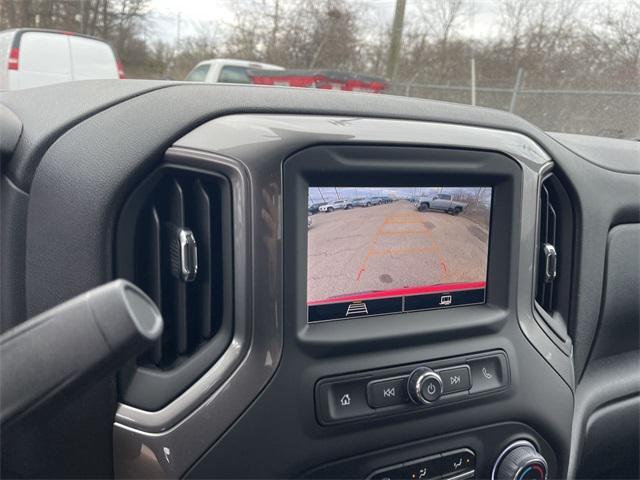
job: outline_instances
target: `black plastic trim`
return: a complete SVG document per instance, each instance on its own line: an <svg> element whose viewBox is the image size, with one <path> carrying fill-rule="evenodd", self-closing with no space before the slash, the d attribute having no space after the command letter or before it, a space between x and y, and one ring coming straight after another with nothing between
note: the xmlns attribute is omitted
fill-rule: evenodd
<svg viewBox="0 0 640 480"><path fill-rule="evenodd" d="M517 162L503 154L488 151L423 147L376 145L357 146L317 146L303 150L288 158L284 164L284 206L285 218L296 220L285 225L285 242L289 251L298 254L285 257L285 270L293 280L290 286L286 300L288 308L295 312L299 340L311 354L318 356L326 355L328 351L345 353L372 342L392 348L398 348L399 344L418 343L426 339L448 338L495 332L503 326L515 302L510 293L512 266L517 263L516 253L519 235L519 214L521 206L522 172ZM389 186L401 187L426 186L426 184L449 186L491 186L493 191L487 274L486 304L455 308L387 315L379 317L364 317L335 322L308 324L306 320L307 284L307 194L309 186Z"/></svg>

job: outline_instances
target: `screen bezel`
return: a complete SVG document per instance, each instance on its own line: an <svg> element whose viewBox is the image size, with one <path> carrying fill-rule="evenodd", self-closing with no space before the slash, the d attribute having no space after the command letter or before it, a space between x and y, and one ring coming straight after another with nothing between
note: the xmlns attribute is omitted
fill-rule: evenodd
<svg viewBox="0 0 640 480"><path fill-rule="evenodd" d="M354 317L347 317L331 318L319 320L309 320L309 309L312 305L309 304L308 291L307 292L307 323L312 324L324 322L331 322L352 320L356 318L369 318L375 316L384 316L402 314L406 314L423 311L449 309L467 307L475 305L482 305L486 303L486 293L488 285L488 269L491 233L491 222L493 210L493 187L489 185L457 185L444 187L447 188L490 188L491 194L489 208L489 214L488 235L486 257L486 266L484 280L483 296L482 301L439 307L423 308L407 311L362 315ZM328 187L321 186L318 188L359 188L363 189L368 188L408 188L405 186L399 186L397 185L385 187L354 185L350 185L346 187L332 185ZM403 298L403 306L407 297L414 296L419 296L419 294L413 295L410 294L406 295L391 295L380 298L389 299ZM309 237L307 229L307 277L306 284L308 290L308 276L309 272L308 255ZM440 185L422 185L413 187L424 189L436 187L440 187ZM310 201L309 193L313 187L317 189L318 185L309 185L307 188L307 199ZM335 301L326 303L347 303ZM449 292L441 292L441 294L445 294Z"/></svg>
<svg viewBox="0 0 640 480"><path fill-rule="evenodd" d="M294 321L299 341L317 347L337 348L341 345L376 342L392 342L394 338L405 338L409 332L417 341L421 338L435 339L442 335L463 334L471 330L488 333L501 327L515 303L515 284L510 280L516 277L521 200L522 170L517 161L500 152L447 148L380 145L311 146L289 157L283 164L284 184L283 198L284 288L285 322ZM385 187L399 186L416 187L431 184L447 187L462 186L485 186L493 188L485 303L451 308L354 318L347 320L307 323L307 211L309 186L332 187L347 187L353 184L352 178L358 178L358 186Z"/></svg>

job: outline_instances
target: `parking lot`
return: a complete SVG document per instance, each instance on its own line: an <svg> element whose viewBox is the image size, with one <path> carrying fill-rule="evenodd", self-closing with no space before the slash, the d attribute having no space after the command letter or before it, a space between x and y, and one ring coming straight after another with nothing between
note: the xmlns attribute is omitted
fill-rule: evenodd
<svg viewBox="0 0 640 480"><path fill-rule="evenodd" d="M486 277L488 242L488 226L482 226L462 216L456 216L434 211L418 212L412 204L404 199L390 204L324 213L313 215L308 239L308 300L316 301L357 293L447 283L484 281Z"/></svg>

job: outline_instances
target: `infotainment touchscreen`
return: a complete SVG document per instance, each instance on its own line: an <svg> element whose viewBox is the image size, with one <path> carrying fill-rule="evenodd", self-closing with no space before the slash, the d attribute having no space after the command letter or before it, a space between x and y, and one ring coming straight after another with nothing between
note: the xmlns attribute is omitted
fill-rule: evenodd
<svg viewBox="0 0 640 480"><path fill-rule="evenodd" d="M308 198L308 237L307 290L308 322L315 322L447 308L485 303L492 194L492 187L444 187L436 186L419 188L323 187L310 186Z"/></svg>

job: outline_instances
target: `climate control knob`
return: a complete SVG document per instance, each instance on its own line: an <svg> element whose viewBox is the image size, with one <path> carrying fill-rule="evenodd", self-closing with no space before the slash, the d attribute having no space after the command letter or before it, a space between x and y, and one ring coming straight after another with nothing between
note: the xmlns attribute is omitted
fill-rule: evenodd
<svg viewBox="0 0 640 480"><path fill-rule="evenodd" d="M511 443L498 457L494 465L492 473L492 480L546 480L547 476L547 463L544 457L539 453L531 442L524 440Z"/></svg>
<svg viewBox="0 0 640 480"><path fill-rule="evenodd" d="M440 375L429 368L425 367L417 367L411 374L408 379L407 384L408 395L413 402L417 404L429 404L435 401L442 395L443 385Z"/></svg>

